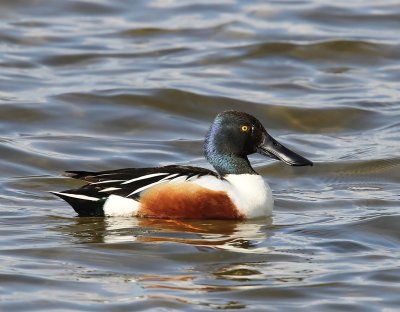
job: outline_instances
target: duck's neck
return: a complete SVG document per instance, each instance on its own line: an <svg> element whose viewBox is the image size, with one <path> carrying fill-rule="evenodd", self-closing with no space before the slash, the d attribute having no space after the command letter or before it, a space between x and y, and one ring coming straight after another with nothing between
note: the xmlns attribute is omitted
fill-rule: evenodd
<svg viewBox="0 0 400 312"><path fill-rule="evenodd" d="M206 158L213 167L215 168L219 175L223 176L229 174L257 174L251 165L246 155L236 155L232 153L228 153L227 151L216 148L216 146L206 141L204 148Z"/></svg>
<svg viewBox="0 0 400 312"><path fill-rule="evenodd" d="M207 159L213 166L219 175L223 176L229 174L257 174L253 168L252 168L248 159L246 156L242 157L237 156L233 155L226 155L216 154L211 157L207 157Z"/></svg>

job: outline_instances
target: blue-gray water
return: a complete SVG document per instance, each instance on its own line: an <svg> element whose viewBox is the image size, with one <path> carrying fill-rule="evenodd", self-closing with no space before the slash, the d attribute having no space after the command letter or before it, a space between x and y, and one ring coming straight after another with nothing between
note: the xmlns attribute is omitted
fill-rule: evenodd
<svg viewBox="0 0 400 312"><path fill-rule="evenodd" d="M16 0L0 2L0 311L179 311L209 311L223 309L254 311L396 311L400 305L400 132L400 6L398 1L209 1ZM208 166L202 155L203 136L215 115L226 109L243 110L257 116L276 138L315 162L315 167L295 168L257 156L251 158L256 168L270 184L276 200L273 218L243 222L221 221L171 222L158 220L78 218L69 206L46 192L81 185L59 175L64 170L97 170L162 165L175 163Z"/></svg>

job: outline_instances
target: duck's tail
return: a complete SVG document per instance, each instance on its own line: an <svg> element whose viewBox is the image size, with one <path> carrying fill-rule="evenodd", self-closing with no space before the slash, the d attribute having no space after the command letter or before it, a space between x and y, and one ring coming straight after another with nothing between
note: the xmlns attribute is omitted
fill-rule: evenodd
<svg viewBox="0 0 400 312"><path fill-rule="evenodd" d="M88 217L94 217L96 216L101 217L105 216L103 208L105 202L107 198L105 197L101 198L84 194L82 194L79 189L69 190L59 192L49 192L59 197L67 202L77 212L79 216Z"/></svg>

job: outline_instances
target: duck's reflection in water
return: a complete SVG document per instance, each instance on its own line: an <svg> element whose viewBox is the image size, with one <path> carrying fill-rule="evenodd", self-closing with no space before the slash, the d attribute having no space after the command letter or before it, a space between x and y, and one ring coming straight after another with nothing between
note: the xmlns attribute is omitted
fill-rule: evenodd
<svg viewBox="0 0 400 312"><path fill-rule="evenodd" d="M138 218L121 218L75 218L75 224L69 226L70 233L81 243L89 242L98 243L122 243L126 242L159 243L168 242L184 244L188 244L199 247L213 247L233 250L238 249L250 252L260 252L261 250L257 247L258 243L265 241L272 232L272 218L264 218L255 220L243 221L219 220L173 220Z"/></svg>
<svg viewBox="0 0 400 312"><path fill-rule="evenodd" d="M212 220L170 220L127 218L76 218L60 230L74 237L75 243L84 244L89 249L100 253L99 261L91 257L85 265L96 268L106 266L107 271L116 272L116 276L123 276L123 281L138 284L142 298L160 301L205 305L211 305L217 309L236 308L244 308L243 303L232 298L218 297L218 302L203 301L197 297L199 293L225 293L233 289L242 291L260 287L259 280L265 277L268 272L264 272L264 263L268 261L271 249L268 239L277 230L271 225L272 219L261 219L244 221ZM108 265L114 262L118 264L116 269Z"/></svg>

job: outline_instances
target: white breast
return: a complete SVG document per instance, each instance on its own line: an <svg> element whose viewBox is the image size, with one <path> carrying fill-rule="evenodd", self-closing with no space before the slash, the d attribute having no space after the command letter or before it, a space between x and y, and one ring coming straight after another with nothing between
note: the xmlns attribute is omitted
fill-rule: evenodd
<svg viewBox="0 0 400 312"><path fill-rule="evenodd" d="M239 175L231 174L224 177L226 181L210 176L201 177L191 182L193 182L208 189L224 191L227 192L229 196L240 212L248 218L255 218L265 216L271 216L274 202L271 190L260 175L252 174L241 174Z"/></svg>
<svg viewBox="0 0 400 312"><path fill-rule="evenodd" d="M228 175L225 177L231 184L232 188L229 194L240 211L249 218L254 218L264 216L271 216L274 202L271 190L268 184L264 182L263 178L259 175L249 174L243 174L241 175Z"/></svg>

